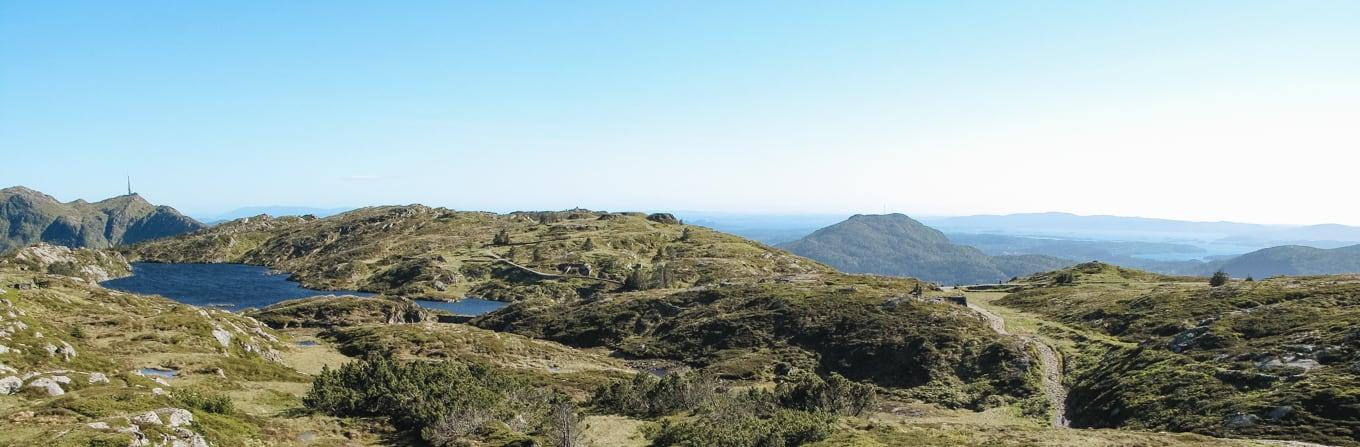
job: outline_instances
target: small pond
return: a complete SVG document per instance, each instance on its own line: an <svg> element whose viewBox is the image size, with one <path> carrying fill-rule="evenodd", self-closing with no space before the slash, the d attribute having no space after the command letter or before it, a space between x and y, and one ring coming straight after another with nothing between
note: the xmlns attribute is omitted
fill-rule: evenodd
<svg viewBox="0 0 1360 447"><path fill-rule="evenodd" d="M476 298L465 298L456 302L417 300L417 303L423 307L430 309L435 309L448 311L456 315L467 316L475 316L495 311L508 306L510 303L498 301L494 301Z"/></svg>
<svg viewBox="0 0 1360 447"><path fill-rule="evenodd" d="M173 369L151 368L142 368L138 371L145 376L157 376L169 379L174 378L178 373L178 371Z"/></svg>
<svg viewBox="0 0 1360 447"><path fill-rule="evenodd" d="M235 311L247 308L263 308L281 301L323 295L349 295L367 297L375 294L357 291L308 289L288 279L288 275L273 272L267 267L237 264L137 263L132 263L134 275L102 282L103 287L132 293L160 295L182 303L204 307L215 307ZM458 315L475 316L505 307L508 303L472 298L467 298L457 302L417 301L423 307L448 311Z"/></svg>

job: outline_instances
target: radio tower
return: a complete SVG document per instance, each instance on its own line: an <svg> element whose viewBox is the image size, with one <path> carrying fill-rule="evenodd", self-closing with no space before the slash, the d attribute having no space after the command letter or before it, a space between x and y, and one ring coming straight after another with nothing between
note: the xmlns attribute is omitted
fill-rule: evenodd
<svg viewBox="0 0 1360 447"><path fill-rule="evenodd" d="M128 176L127 179L127 183L128 195L134 195L133 191L131 187L130 176Z"/></svg>

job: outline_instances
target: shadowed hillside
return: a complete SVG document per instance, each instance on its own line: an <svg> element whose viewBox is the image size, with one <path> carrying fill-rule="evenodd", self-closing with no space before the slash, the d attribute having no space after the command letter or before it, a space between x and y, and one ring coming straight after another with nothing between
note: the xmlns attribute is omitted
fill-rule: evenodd
<svg viewBox="0 0 1360 447"><path fill-rule="evenodd" d="M6 252L30 244L42 242L71 247L103 248L177 235L201 229L203 225L167 206L154 206L136 194L120 196L92 203L79 200L63 204L52 197L24 187L12 187L0 190L0 252Z"/></svg>

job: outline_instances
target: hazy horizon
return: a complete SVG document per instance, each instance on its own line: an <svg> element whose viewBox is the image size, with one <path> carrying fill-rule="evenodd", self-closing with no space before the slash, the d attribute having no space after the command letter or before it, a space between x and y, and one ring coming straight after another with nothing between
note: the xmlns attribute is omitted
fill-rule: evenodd
<svg viewBox="0 0 1360 447"><path fill-rule="evenodd" d="M126 175L148 199L200 217L263 204L318 207L412 203L491 211L585 208L617 210L699 210L753 214L840 214L900 212L916 217L1047 212L1273 224L1360 224L1360 210L1329 200L1352 190L1360 112L1360 2L1153 2L1123 3L792 3L354 4L265 3L197 4L0 2L0 148L6 161L0 184L28 186L67 201L121 195Z"/></svg>

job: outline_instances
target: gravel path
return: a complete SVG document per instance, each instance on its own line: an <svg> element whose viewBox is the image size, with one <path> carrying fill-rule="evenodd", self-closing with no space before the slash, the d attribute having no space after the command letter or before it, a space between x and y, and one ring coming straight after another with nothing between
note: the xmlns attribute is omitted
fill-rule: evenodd
<svg viewBox="0 0 1360 447"><path fill-rule="evenodd" d="M1054 427L1063 428L1070 426L1066 416L1066 406L1067 390L1062 384L1062 374L1061 361L1052 347L1044 343L1037 337L1029 335L1020 335L1027 345L1033 345L1040 354L1041 367L1043 371L1043 388L1053 410L1051 422ZM983 317L994 331L1002 335L1012 335L1006 330L1004 319L993 313L970 302L967 306Z"/></svg>

